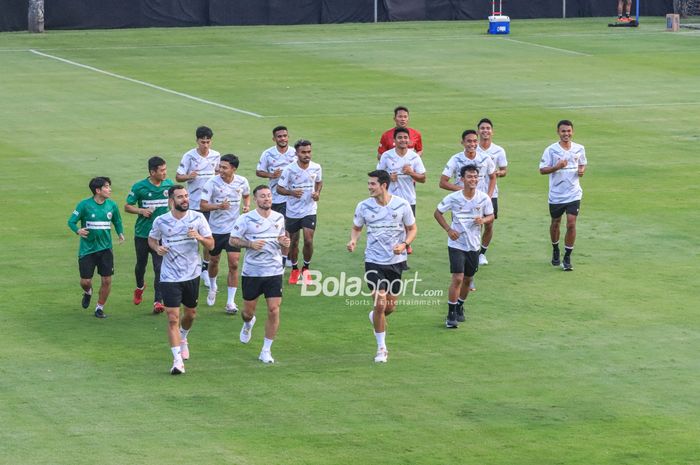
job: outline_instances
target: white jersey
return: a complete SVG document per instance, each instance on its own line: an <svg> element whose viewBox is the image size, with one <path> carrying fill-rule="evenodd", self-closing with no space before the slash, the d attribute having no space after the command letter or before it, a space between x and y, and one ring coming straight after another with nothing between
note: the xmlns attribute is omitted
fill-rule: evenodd
<svg viewBox="0 0 700 465"><path fill-rule="evenodd" d="M168 252L163 258L160 277L160 282L184 282L198 277L201 273L201 266L198 243L196 239L188 237L188 231L195 228L202 237L211 237L212 233L203 214L189 209L183 218L178 220L169 212L158 217L154 221L149 237L161 241L162 245L168 248Z"/></svg>
<svg viewBox="0 0 700 465"><path fill-rule="evenodd" d="M243 197L250 195L250 189L249 184L246 178L239 175L235 175L231 183L226 183L220 175L212 178L204 185L201 200L204 200L211 205L217 205L222 203L227 199L231 207L227 210L214 210L210 212L209 220L210 228L214 234L229 234L231 231L236 220L240 215L241 202Z"/></svg>
<svg viewBox="0 0 700 465"><path fill-rule="evenodd" d="M198 172L198 176L191 180L187 180L187 188L189 196L190 208L196 210L200 210L200 200L203 188L207 181L215 176L220 162L220 153L210 149L206 158L198 154L196 147L183 155L181 162L177 169L177 174L186 175L194 171Z"/></svg>
<svg viewBox="0 0 700 465"><path fill-rule="evenodd" d="M316 214L317 210L317 202L311 198L315 188L315 184L322 181L322 169L320 165L310 160L309 165L306 169L302 169L297 162L287 166L283 171L278 183L278 185L285 189L290 190L302 189L304 191L302 196L298 198L291 196L287 196L286 217L296 219Z"/></svg>
<svg viewBox="0 0 700 465"><path fill-rule="evenodd" d="M246 249L242 272L242 276L253 277L262 277L282 275L284 270L280 243L278 238L285 234L285 223L284 216L277 212L270 210L270 215L266 218L262 217L256 209L240 216L236 221L231 232L231 237L250 241L265 240L264 248L257 250L250 248Z"/></svg>
<svg viewBox="0 0 700 465"><path fill-rule="evenodd" d="M558 142L546 148L542 156L539 167L542 168L552 167L558 163L561 159L567 160L568 165L564 168L549 174L549 194L548 199L550 204L563 204L582 199L582 189L579 182L578 169L578 165L586 165L587 161L584 146L571 141L571 150L565 151Z"/></svg>
<svg viewBox="0 0 700 465"><path fill-rule="evenodd" d="M406 227L415 225L415 218L408 202L404 199L396 195L392 195L390 202L385 206L379 205L374 198L366 199L357 205L354 216L354 224L357 228L367 225L367 239L365 253L365 262L386 265L400 263L407 261L407 254L405 250L399 255L394 254L393 248L406 240Z"/></svg>
<svg viewBox="0 0 700 465"><path fill-rule="evenodd" d="M283 170L289 165L297 161L295 149L289 146L284 154L280 153L276 145L269 148L262 153L258 164L255 170L264 171L268 173L273 173L278 169ZM287 196L277 193L276 187L280 178L273 179L269 178L269 185L271 192L272 190L273 202L275 204L283 203L287 201Z"/></svg>
<svg viewBox="0 0 700 465"><path fill-rule="evenodd" d="M459 249L465 251L479 251L481 247L481 225L474 222L474 218L492 215L494 212L491 200L486 193L476 190L474 196L470 199L465 198L463 191L456 191L448 195L438 204L437 209L443 214L449 210L452 216L451 228L461 234L457 240L452 240L448 235L448 247Z"/></svg>
<svg viewBox="0 0 700 465"><path fill-rule="evenodd" d="M391 182L389 186L389 192L402 198L408 201L410 205L416 205L416 193L414 179L410 176L402 172L404 166L409 165L416 174L424 174L426 171L421 157L414 151L410 148L404 156L400 156L396 153L396 149L391 149L383 153L377 165L377 170L384 170L391 174L397 174L398 178L397 182Z"/></svg>
<svg viewBox="0 0 700 465"><path fill-rule="evenodd" d="M502 167L507 167L508 163L505 150L501 146L491 143L488 149L484 149L479 146L477 148L477 154L482 153L488 155L494 163L495 170ZM498 184L496 184L492 198L498 198ZM487 185L488 188L488 182Z"/></svg>
<svg viewBox="0 0 700 465"><path fill-rule="evenodd" d="M477 152L473 160L469 158L464 152L460 152L452 156L443 170L442 175L447 176L454 179L454 184L463 187L463 184L460 178L460 171L463 166L470 165L475 165L479 171L479 179L477 189L487 194L488 192L490 178L488 177L495 172L495 166L493 161L487 154Z"/></svg>

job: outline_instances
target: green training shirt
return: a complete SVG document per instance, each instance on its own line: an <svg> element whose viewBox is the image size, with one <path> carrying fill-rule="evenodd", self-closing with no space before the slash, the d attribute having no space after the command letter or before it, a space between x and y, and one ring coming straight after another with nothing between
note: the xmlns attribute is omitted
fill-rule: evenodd
<svg viewBox="0 0 700 465"><path fill-rule="evenodd" d="M166 179L161 182L160 186L155 186L146 178L134 184L126 199L126 204L135 206L138 208L155 209L152 215L148 218L139 214L136 221L135 228L135 237L148 238L154 220L159 216L168 212L168 190L173 184L172 179Z"/></svg>
<svg viewBox="0 0 700 465"><path fill-rule="evenodd" d="M116 203L110 199L106 199L103 204L98 204L92 196L78 203L68 220L68 225L71 230L76 233L81 228L85 228L89 230L88 236L84 238L80 237L79 258L100 251L112 248L111 225L113 223L117 234L123 234L123 227L119 209Z"/></svg>

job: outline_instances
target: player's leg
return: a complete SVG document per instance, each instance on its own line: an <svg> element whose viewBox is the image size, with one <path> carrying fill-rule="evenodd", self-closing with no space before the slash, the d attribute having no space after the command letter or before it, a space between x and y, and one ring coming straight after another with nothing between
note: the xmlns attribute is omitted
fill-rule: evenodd
<svg viewBox="0 0 700 465"><path fill-rule="evenodd" d="M240 249L231 248L236 251L227 252L228 262L227 289L227 296L226 313L230 314L234 314L238 312L238 309L235 303L235 297L239 283L239 279L238 270L240 258Z"/></svg>
<svg viewBox="0 0 700 465"><path fill-rule="evenodd" d="M160 283L160 277L163 257L157 254L154 250L150 249L151 259L154 275L153 288L154 286L154 300L153 309L154 313L162 313L164 310L162 293Z"/></svg>
<svg viewBox="0 0 700 465"><path fill-rule="evenodd" d="M566 205L560 204L549 204L549 208L551 220L550 227L550 236L552 247L552 255L551 264L554 266L560 266L560 250L559 246L560 234L560 229L561 219L566 209Z"/></svg>
<svg viewBox="0 0 700 465"><path fill-rule="evenodd" d="M289 280L289 284L298 284L301 273L298 267L298 253L300 233L299 220L293 219L288 219L287 222L286 229L290 236L290 245L288 255L289 260L291 261L292 269Z"/></svg>
<svg viewBox="0 0 700 465"><path fill-rule="evenodd" d="M188 360L190 356L188 341L188 335L192 327L196 314L196 309L198 301L200 279L197 278L187 281L181 284L182 294L182 302L184 309L184 314L180 322L179 332L180 340L180 352L183 360Z"/></svg>
<svg viewBox="0 0 700 465"><path fill-rule="evenodd" d="M268 317L265 326L265 336L262 349L258 359L266 363L275 363L271 353L271 346L278 331L280 319L280 310L282 298L281 295L282 275L265 278L265 294L268 312Z"/></svg>
<svg viewBox="0 0 700 465"><path fill-rule="evenodd" d="M578 211L579 211L580 201L576 201L567 205L566 214L567 221L566 225L565 244L565 253L562 265L564 271L570 271L574 269L571 263L571 255L573 251L576 237L576 226Z"/></svg>
<svg viewBox="0 0 700 465"><path fill-rule="evenodd" d="M166 313L168 318L168 324L167 331L169 344L173 358L173 364L170 373L174 375L184 373L184 365L181 353L181 341L179 328L180 326L180 305L182 301L182 295L183 291L181 283L170 282L160 284Z"/></svg>
<svg viewBox="0 0 700 465"><path fill-rule="evenodd" d="M99 318L105 318L106 316L103 310L109 296L111 290L112 276L114 274L113 257L112 249L107 249L97 253L97 271L101 278L101 284L99 292L98 301L96 305L95 316Z"/></svg>
<svg viewBox="0 0 700 465"><path fill-rule="evenodd" d="M82 308L86 309L89 307L93 291L92 286L92 279L97 265L95 255L94 253L83 256L78 259L80 282L83 293L81 304Z"/></svg>
<svg viewBox="0 0 700 465"><path fill-rule="evenodd" d="M498 198L491 198L494 212L494 222L484 225L479 260L479 265L488 265L488 261L486 258L486 254L491 241L493 237L493 233L494 229L495 221L498 217Z"/></svg>
<svg viewBox="0 0 700 465"><path fill-rule="evenodd" d="M310 283L311 279L308 272L313 254L313 245L315 230L315 214L314 216L314 220L308 222L313 224L313 228L305 226L302 229L304 237L303 254L303 265L301 274L303 279L306 284Z"/></svg>
<svg viewBox="0 0 700 465"><path fill-rule="evenodd" d="M133 303L138 306L142 301L143 292L145 287L145 273L148 262L150 248L148 245L148 238L134 237L134 243L136 259L136 262L134 270L136 285L133 295Z"/></svg>
<svg viewBox="0 0 700 465"><path fill-rule="evenodd" d="M252 330L256 320L255 316L257 301L262 292L261 287L261 278L257 277L252 277L242 276L242 295L244 303L243 310L241 316L243 323L240 335L240 341L243 343L248 343L252 336Z"/></svg>
<svg viewBox="0 0 700 465"><path fill-rule="evenodd" d="M389 303L389 297L386 289L378 289L372 293L374 304L372 315L373 317L374 333L377 345L377 352L373 360L378 363L385 363L388 359L388 351L386 345L386 316L385 312Z"/></svg>
<svg viewBox="0 0 700 465"><path fill-rule="evenodd" d="M213 237L215 241L214 248L209 252L209 262L207 266L207 273L209 290L207 294L207 306L214 306L216 299L216 294L218 291L217 278L219 270L220 256L222 251L228 244L228 235L224 235L214 234Z"/></svg>

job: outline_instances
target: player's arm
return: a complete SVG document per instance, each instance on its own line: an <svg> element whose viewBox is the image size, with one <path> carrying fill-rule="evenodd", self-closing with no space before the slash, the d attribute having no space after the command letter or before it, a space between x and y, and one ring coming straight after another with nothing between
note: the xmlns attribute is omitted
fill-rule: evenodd
<svg viewBox="0 0 700 465"><path fill-rule="evenodd" d="M202 197L200 200L200 210L203 212L209 212L220 209L222 204L216 204L210 203Z"/></svg>
<svg viewBox="0 0 700 465"><path fill-rule="evenodd" d="M450 182L450 177L446 175L442 174L440 178L439 185L440 188L450 191L459 191L463 188L459 186Z"/></svg>
<svg viewBox="0 0 700 465"><path fill-rule="evenodd" d="M176 172L176 182L186 182L193 179L197 177L197 171L188 172L189 164L184 156Z"/></svg>
<svg viewBox="0 0 700 465"><path fill-rule="evenodd" d="M124 231L123 224L120 212L116 204L114 204L111 221L114 224L115 230L119 238L119 243L123 243L125 239L124 235Z"/></svg>
<svg viewBox="0 0 700 465"><path fill-rule="evenodd" d="M82 237L87 237L89 234L89 230L85 228L80 228L78 225L81 219L82 215L80 203L74 210L68 220L67 224L70 229L76 234Z"/></svg>
<svg viewBox="0 0 700 465"><path fill-rule="evenodd" d="M457 240L461 234L453 229L452 229L450 224L446 220L442 211L437 207L434 213L434 217L438 223L442 228L442 229L446 231L449 238L453 240Z"/></svg>
<svg viewBox="0 0 700 465"><path fill-rule="evenodd" d="M250 211L250 194L247 194L242 196L243 202L243 213L246 213Z"/></svg>
<svg viewBox="0 0 700 465"><path fill-rule="evenodd" d="M346 245L348 252L353 252L355 249L358 240L361 234L362 230L362 226L357 226L353 224L350 233L350 240Z"/></svg>
<svg viewBox="0 0 700 465"><path fill-rule="evenodd" d="M321 191L323 187L323 181L316 181L314 187L314 191L313 191L311 196L314 201L318 201L319 200Z"/></svg>
<svg viewBox="0 0 700 465"><path fill-rule="evenodd" d="M488 195L490 199L492 197L495 190L496 184L496 180L497 176L496 175L496 171L494 170L489 176L489 183L487 191L487 195Z"/></svg>
<svg viewBox="0 0 700 465"><path fill-rule="evenodd" d="M414 151L419 154L418 155L422 157L423 153L422 134L421 136L420 132L416 131L417 135L417 139L415 144L414 147Z"/></svg>
<svg viewBox="0 0 700 465"><path fill-rule="evenodd" d="M414 241L417 234L417 225L415 222L409 226L405 226L406 236L405 240L395 246L393 250L396 255L400 254L407 249L410 244Z"/></svg>
<svg viewBox="0 0 700 465"><path fill-rule="evenodd" d="M552 157L548 150L545 150L540 163L540 173L543 175L551 174L561 169L566 167L568 164L567 160L563 158L553 165L552 164Z"/></svg>
<svg viewBox="0 0 700 465"><path fill-rule="evenodd" d="M506 177L507 173L507 165L505 166L499 166L496 172L497 177Z"/></svg>
<svg viewBox="0 0 700 465"><path fill-rule="evenodd" d="M407 165L405 166L404 167L404 174L408 174L413 180L414 182L421 183L425 183L427 177L425 172L421 173L416 172L411 165Z"/></svg>
<svg viewBox="0 0 700 465"><path fill-rule="evenodd" d="M247 248L255 250L259 250L263 248L265 241L261 239L260 240L252 241L246 240L241 237L230 236L229 243L231 246L239 248Z"/></svg>

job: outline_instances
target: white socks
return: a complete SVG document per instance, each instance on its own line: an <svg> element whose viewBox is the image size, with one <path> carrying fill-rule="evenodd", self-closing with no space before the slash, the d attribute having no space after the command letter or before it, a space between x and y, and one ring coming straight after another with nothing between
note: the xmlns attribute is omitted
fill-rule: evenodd
<svg viewBox="0 0 700 465"><path fill-rule="evenodd" d="M269 351L271 350L271 346L273 342L273 340L272 339L264 338L264 342L262 350L265 351Z"/></svg>
<svg viewBox="0 0 700 465"><path fill-rule="evenodd" d="M386 332L382 332L380 333L374 332L377 343L378 348L386 348L385 340L385 336Z"/></svg>
<svg viewBox="0 0 700 465"><path fill-rule="evenodd" d="M234 304L234 300L237 289L236 287L228 287L228 292L227 303L228 305L232 305Z"/></svg>

